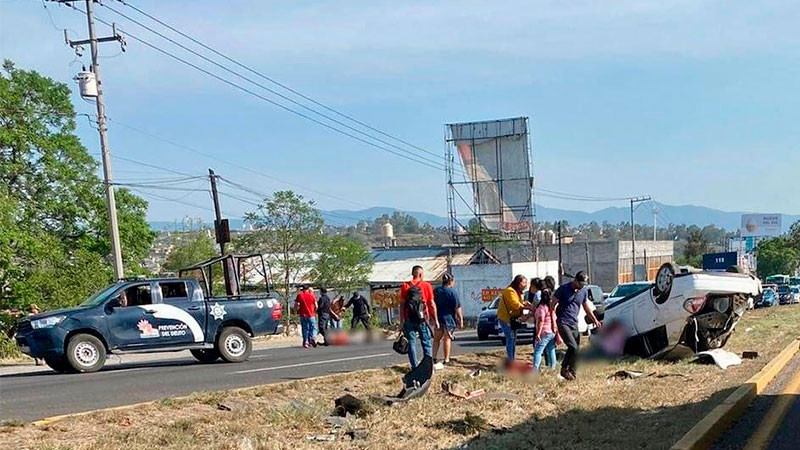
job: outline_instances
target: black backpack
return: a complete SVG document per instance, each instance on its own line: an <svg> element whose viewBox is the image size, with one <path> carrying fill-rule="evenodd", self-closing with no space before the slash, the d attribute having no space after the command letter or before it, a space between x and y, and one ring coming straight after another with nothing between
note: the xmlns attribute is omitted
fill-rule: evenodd
<svg viewBox="0 0 800 450"><path fill-rule="evenodd" d="M425 306L422 300L422 293L420 289L417 285L411 285L406 293L405 306L407 320L413 323L420 323L424 322L425 316Z"/></svg>

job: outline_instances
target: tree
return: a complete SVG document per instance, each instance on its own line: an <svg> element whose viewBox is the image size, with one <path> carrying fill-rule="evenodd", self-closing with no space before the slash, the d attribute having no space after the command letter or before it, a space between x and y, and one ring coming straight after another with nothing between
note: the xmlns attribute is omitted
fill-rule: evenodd
<svg viewBox="0 0 800 450"><path fill-rule="evenodd" d="M253 225L254 232L243 237L237 246L252 251L258 251L267 255L272 265L271 269L276 269L282 276L282 282L278 288L283 297L287 306L286 319L288 324L290 316L290 299L291 284L302 271L312 266L313 258L312 252L322 235L324 222L320 213L314 206L314 202L305 200L302 196L290 191L279 191L274 193L272 198L265 199L254 212L245 213L245 219Z"/></svg>
<svg viewBox="0 0 800 450"><path fill-rule="evenodd" d="M758 272L759 276L763 278L776 274L793 274L800 264L800 251L792 247L788 239L782 236L769 239L759 242L756 252Z"/></svg>
<svg viewBox="0 0 800 450"><path fill-rule="evenodd" d="M709 248L709 243L702 231L699 227L693 226L690 229L686 245L683 252L683 262L695 267L700 267L702 262L702 255L708 252Z"/></svg>
<svg viewBox="0 0 800 450"><path fill-rule="evenodd" d="M74 305L113 279L109 255L110 244L103 184L96 174L98 165L75 135L76 123L69 88L35 72L18 69L9 61L5 61L0 72L0 223L0 311L24 310L34 302L43 310ZM145 219L147 203L126 190L117 190L117 204L124 263L129 270L141 270L141 261L148 252L154 237ZM0 331L8 333L10 319L7 314L0 324Z"/></svg>
<svg viewBox="0 0 800 450"><path fill-rule="evenodd" d="M163 269L170 272L177 272L182 269L208 259L217 255L214 241L209 237L207 233L199 232L184 235L174 250L168 256L163 266Z"/></svg>
<svg viewBox="0 0 800 450"><path fill-rule="evenodd" d="M319 256L315 261L311 273L311 278L317 286L329 288L344 292L365 286L368 282L368 278L374 264L370 250L358 240L342 234L321 239L319 247Z"/></svg>

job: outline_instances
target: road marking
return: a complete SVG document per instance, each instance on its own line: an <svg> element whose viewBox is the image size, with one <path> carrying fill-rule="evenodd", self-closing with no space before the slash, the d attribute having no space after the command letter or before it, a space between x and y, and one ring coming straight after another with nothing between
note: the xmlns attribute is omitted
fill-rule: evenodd
<svg viewBox="0 0 800 450"><path fill-rule="evenodd" d="M777 431L789 409L800 393L800 370L798 370L784 388L779 397L776 399L759 426L747 442L744 448L747 450L754 449L766 449Z"/></svg>
<svg viewBox="0 0 800 450"><path fill-rule="evenodd" d="M316 365L357 360L388 356L394 353L382 353L378 354L361 356L335 359L288 365L254 369L245 370L233 372L228 374L241 374L276 370Z"/></svg>

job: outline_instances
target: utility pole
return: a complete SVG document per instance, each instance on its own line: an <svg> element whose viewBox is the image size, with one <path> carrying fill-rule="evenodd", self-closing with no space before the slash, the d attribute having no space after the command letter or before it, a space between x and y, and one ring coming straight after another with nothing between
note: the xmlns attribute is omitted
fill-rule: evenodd
<svg viewBox="0 0 800 450"><path fill-rule="evenodd" d="M225 243L224 239L220 239L220 230L222 226L222 222L221 211L216 182L217 177L212 169L208 168L209 176L215 212L215 220L214 225L216 240L220 246L220 252L223 257L225 254Z"/></svg>
<svg viewBox="0 0 800 450"><path fill-rule="evenodd" d="M559 285L562 281L563 273L562 250L562 221L559 221L558 224L557 234L558 240L558 261L559 267L558 266L559 281Z"/></svg>
<svg viewBox="0 0 800 450"><path fill-rule="evenodd" d="M653 233L653 241L656 242L657 238L656 229L657 231L657 222L656 224L658 213L659 215L660 210L658 206L654 206L652 210L654 218L653 219L654 226Z"/></svg>
<svg viewBox="0 0 800 450"><path fill-rule="evenodd" d="M100 141L104 179L104 183L108 213L109 226L113 267L116 279L122 279L124 275L114 189L112 176L110 152L107 134L107 121L98 58L99 54L98 43L103 42L116 41L121 43L124 52L124 39L114 30L114 36L100 38L96 37L93 13L93 4L95 0L85 0L89 39L83 40L71 41L65 37L67 43L74 48L89 43L91 51L91 71L94 75L96 86L96 98L97 122ZM62 3L74 3L67 0L56 0Z"/></svg>
<svg viewBox="0 0 800 450"><path fill-rule="evenodd" d="M630 198L631 227L632 256L632 262L631 269L632 281L636 281L635 272L635 259L636 255L635 246L635 223L634 216L635 204L651 200L651 197L647 196L641 196L639 197L634 197Z"/></svg>

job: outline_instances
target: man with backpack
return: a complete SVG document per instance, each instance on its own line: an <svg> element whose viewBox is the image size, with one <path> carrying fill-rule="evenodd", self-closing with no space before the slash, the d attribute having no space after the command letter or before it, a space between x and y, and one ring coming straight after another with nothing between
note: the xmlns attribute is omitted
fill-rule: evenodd
<svg viewBox="0 0 800 450"><path fill-rule="evenodd" d="M409 342L409 350L408 354L412 370L417 366L416 341L418 336L424 356L433 357L431 329L428 324L428 320L437 328L439 328L436 307L434 300L433 289L430 283L423 280L424 272L422 266L413 266L412 271L412 280L402 285L400 291L400 323L404 334Z"/></svg>

